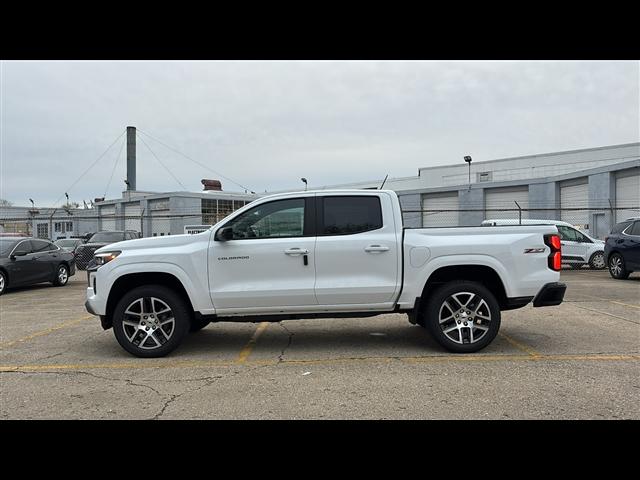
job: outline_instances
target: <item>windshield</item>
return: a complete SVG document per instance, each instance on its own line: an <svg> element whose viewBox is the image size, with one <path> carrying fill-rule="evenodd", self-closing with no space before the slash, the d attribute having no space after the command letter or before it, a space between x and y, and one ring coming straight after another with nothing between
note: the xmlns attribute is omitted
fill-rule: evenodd
<svg viewBox="0 0 640 480"><path fill-rule="evenodd" d="M8 255L14 247L21 239L16 239L0 238L0 256L4 257Z"/></svg>
<svg viewBox="0 0 640 480"><path fill-rule="evenodd" d="M102 243L124 241L124 232L100 232L95 234L90 238L89 242L94 243Z"/></svg>

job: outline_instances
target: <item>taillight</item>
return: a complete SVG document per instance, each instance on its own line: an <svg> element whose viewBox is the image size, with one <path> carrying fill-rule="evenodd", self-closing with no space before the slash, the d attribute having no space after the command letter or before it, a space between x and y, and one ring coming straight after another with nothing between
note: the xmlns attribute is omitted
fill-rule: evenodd
<svg viewBox="0 0 640 480"><path fill-rule="evenodd" d="M561 271L561 241L559 235L555 234L548 234L544 236L544 243L552 249L548 258L548 264L549 268L555 271Z"/></svg>

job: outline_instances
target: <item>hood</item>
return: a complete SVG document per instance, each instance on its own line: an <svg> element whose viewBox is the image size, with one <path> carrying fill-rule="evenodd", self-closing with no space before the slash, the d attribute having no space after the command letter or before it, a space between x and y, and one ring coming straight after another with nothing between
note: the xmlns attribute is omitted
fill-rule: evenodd
<svg viewBox="0 0 640 480"><path fill-rule="evenodd" d="M113 243L103 246L95 252L99 253L116 250L123 251L127 251L150 248L158 248L184 245L192 243L210 235L210 230L196 234L186 234L155 237L150 237L130 240Z"/></svg>

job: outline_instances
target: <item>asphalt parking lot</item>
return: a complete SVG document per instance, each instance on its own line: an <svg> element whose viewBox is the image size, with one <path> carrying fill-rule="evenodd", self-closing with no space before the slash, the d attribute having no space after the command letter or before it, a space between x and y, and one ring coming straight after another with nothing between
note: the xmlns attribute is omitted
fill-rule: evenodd
<svg viewBox="0 0 640 480"><path fill-rule="evenodd" d="M635 273L626 281L611 280L607 271L562 271L562 280L569 286L562 306L535 309L531 306L504 313L500 336L487 348L474 355L452 355L442 350L421 327L409 325L405 315L387 315L363 319L309 320L251 324L219 323L190 335L176 352L166 358L146 360L132 357L119 347L111 330L103 332L97 319L84 311L85 275L79 271L66 287L55 288L45 285L12 290L0 297L0 363L1 395L0 414L3 419L617 419L640 418L640 275Z"/></svg>

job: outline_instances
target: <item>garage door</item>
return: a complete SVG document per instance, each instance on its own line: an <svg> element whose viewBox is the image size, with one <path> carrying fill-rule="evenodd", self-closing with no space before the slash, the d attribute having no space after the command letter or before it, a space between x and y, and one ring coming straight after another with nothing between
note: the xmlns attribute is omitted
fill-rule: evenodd
<svg viewBox="0 0 640 480"><path fill-rule="evenodd" d="M640 175L632 175L616 179L616 207L622 209L616 210L616 222L619 222L629 217L640 216Z"/></svg>
<svg viewBox="0 0 640 480"><path fill-rule="evenodd" d="M422 220L423 227L438 227L459 226L459 212L446 210L455 210L459 208L458 199L458 191L435 194L425 194L422 199L423 221Z"/></svg>
<svg viewBox="0 0 640 480"><path fill-rule="evenodd" d="M141 224L140 218L141 214L141 207L139 202L135 202L125 204L125 219L124 223L125 227L125 230L133 230L139 233Z"/></svg>
<svg viewBox="0 0 640 480"><path fill-rule="evenodd" d="M570 223L580 229L585 231L589 230L588 192L589 192L587 180L585 178L581 183L575 184L561 185L560 189L561 211L561 216L560 220ZM582 210L568 210L578 208Z"/></svg>
<svg viewBox="0 0 640 480"><path fill-rule="evenodd" d="M489 189L485 190L485 219L519 219L519 214L517 203L524 209L528 208L529 204L529 196L528 187L520 187L516 188L503 188ZM528 211L522 211L522 219L528 218Z"/></svg>
<svg viewBox="0 0 640 480"><path fill-rule="evenodd" d="M168 216L171 212L168 210L151 210L151 236L162 236L169 235L170 233L171 220Z"/></svg>
<svg viewBox="0 0 640 480"><path fill-rule="evenodd" d="M106 206L104 207L100 207L101 224L100 231L116 231L115 206Z"/></svg>

